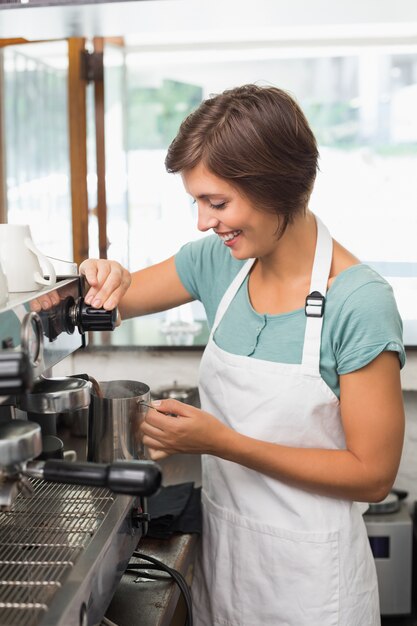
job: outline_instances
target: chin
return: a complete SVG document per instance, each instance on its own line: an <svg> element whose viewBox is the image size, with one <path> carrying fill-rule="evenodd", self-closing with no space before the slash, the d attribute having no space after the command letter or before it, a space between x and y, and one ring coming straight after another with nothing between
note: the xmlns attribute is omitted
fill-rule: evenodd
<svg viewBox="0 0 417 626"><path fill-rule="evenodd" d="M247 260L251 258L253 258L253 256L248 254L243 251L239 251L231 249L229 249L230 254L237 260Z"/></svg>

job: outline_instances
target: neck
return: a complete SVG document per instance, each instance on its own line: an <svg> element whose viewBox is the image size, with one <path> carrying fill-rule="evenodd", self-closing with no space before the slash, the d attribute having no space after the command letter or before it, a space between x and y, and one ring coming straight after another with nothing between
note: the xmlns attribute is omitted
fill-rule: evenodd
<svg viewBox="0 0 417 626"><path fill-rule="evenodd" d="M296 218L293 223L289 224L282 237L278 240L274 250L269 255L259 258L257 262L258 270L264 277L273 277L281 281L300 279L306 275L310 276L313 264L317 237L317 227L314 215L308 210L305 215Z"/></svg>

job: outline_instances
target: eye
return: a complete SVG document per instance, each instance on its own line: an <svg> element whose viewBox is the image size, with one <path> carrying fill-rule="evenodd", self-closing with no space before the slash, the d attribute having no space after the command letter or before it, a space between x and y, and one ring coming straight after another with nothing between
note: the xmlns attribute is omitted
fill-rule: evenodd
<svg viewBox="0 0 417 626"><path fill-rule="evenodd" d="M209 203L210 208L217 209L224 209L227 204L227 202L225 201L223 202L218 204L214 204L210 202Z"/></svg>

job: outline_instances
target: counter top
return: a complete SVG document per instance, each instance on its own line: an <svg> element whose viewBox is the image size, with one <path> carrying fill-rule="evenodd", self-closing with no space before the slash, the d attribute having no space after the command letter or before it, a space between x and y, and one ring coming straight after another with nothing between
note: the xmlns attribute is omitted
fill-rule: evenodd
<svg viewBox="0 0 417 626"><path fill-rule="evenodd" d="M126 573L122 578L106 613L106 618L110 620L119 626L131 626L138 623L142 626L171 626L184 624L186 613L186 608L178 586L171 580L161 580L155 581L144 578L138 573ZM195 556L200 536L193 534L175 535L169 539L157 539L145 538L141 540L138 547L139 551L158 559L165 564L181 573L191 585ZM132 562L144 563L144 561L133 558Z"/></svg>
<svg viewBox="0 0 417 626"><path fill-rule="evenodd" d="M154 581L142 578L138 575L128 573L123 576L106 613L106 618L118 626L131 626L138 623L142 626L183 626L186 614L185 604L177 584L172 581ZM138 551L155 558L180 572L190 585L192 580L194 562L200 539L198 534L177 534L168 539L154 539L145 537L140 540L138 547ZM201 464L199 455L185 455L179 454L160 461L164 485L175 484L192 481L196 487L201 485Z"/></svg>

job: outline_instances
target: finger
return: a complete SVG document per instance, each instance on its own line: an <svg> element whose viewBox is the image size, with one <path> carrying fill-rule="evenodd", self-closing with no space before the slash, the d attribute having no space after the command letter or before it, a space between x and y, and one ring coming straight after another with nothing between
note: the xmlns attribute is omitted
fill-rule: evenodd
<svg viewBox="0 0 417 626"><path fill-rule="evenodd" d="M35 299L30 302L30 307L31 311L33 311L37 313L41 311L42 308L40 303L39 300Z"/></svg>
<svg viewBox="0 0 417 626"><path fill-rule="evenodd" d="M114 273L114 264L112 261L105 259L100 259L100 261L97 265L97 280L99 285L103 285L108 279L112 272Z"/></svg>
<svg viewBox="0 0 417 626"><path fill-rule="evenodd" d="M51 300L53 304L53 305L57 305L60 303L60 299L59 295L57 291L54 291L50 293Z"/></svg>
<svg viewBox="0 0 417 626"><path fill-rule="evenodd" d="M131 277L128 272L124 272L122 282L118 288L114 290L110 297L104 301L103 306L105 309L110 310L114 309L118 304L128 289L131 283Z"/></svg>
<svg viewBox="0 0 417 626"><path fill-rule="evenodd" d="M148 456L151 460L156 461L158 461L169 457L170 453L155 450L151 448L147 449Z"/></svg>
<svg viewBox="0 0 417 626"><path fill-rule="evenodd" d="M86 304L90 304L99 290L98 277L97 278L99 260L94 259L90 259L81 263L79 267L79 271L80 275L84 275L89 288L86 293L84 299Z"/></svg>
<svg viewBox="0 0 417 626"><path fill-rule="evenodd" d="M105 298L102 305L106 310L110 310L114 309L122 298L126 290L125 285L123 284L114 290L107 299L105 295L102 297Z"/></svg>
<svg viewBox="0 0 417 626"><path fill-rule="evenodd" d="M142 442L146 447L155 449L156 450L161 451L159 450L167 451L165 446L158 440L153 438L153 437L147 435L143 435Z"/></svg>
<svg viewBox="0 0 417 626"><path fill-rule="evenodd" d="M158 429L160 433L169 430L172 425L172 420L177 417L170 414L165 414L150 408L147 413L143 422L143 425L148 424Z"/></svg>
<svg viewBox="0 0 417 626"><path fill-rule="evenodd" d="M91 287L98 285L97 272L97 265L98 259L89 259L82 262L79 267L79 274L85 276L88 283Z"/></svg>
<svg viewBox="0 0 417 626"><path fill-rule="evenodd" d="M98 291L98 288L90 286L88 290L85 295L84 300L86 303L87 304L91 304L92 301Z"/></svg>
<svg viewBox="0 0 417 626"><path fill-rule="evenodd" d="M174 399L168 399L164 400L155 400L151 403L154 408L158 411L167 414L178 415L186 417L191 417L195 412L196 408Z"/></svg>
<svg viewBox="0 0 417 626"><path fill-rule="evenodd" d="M115 265L113 264L110 273L106 276L105 280L100 289L93 300L92 305L97 308L102 307L109 309L115 308L127 289L130 283L130 274L123 269L119 264Z"/></svg>
<svg viewBox="0 0 417 626"><path fill-rule="evenodd" d="M140 427L140 431L142 435L146 435L154 437L156 439L160 440L163 435L164 435L164 431L160 428L152 424L150 424L146 419L141 423Z"/></svg>
<svg viewBox="0 0 417 626"><path fill-rule="evenodd" d="M47 310L51 309L54 305L53 301L50 295L51 294L46 294L39 298L39 302L42 309L46 311Z"/></svg>
<svg viewBox="0 0 417 626"><path fill-rule="evenodd" d="M98 308L102 307L103 301L107 299L109 293L118 286L119 282L115 276L115 272L113 270L113 279L111 278L112 272L112 263L106 260L101 260L97 265L97 281L95 285L95 290L90 290L86 297L87 303L92 305L93 307Z"/></svg>

